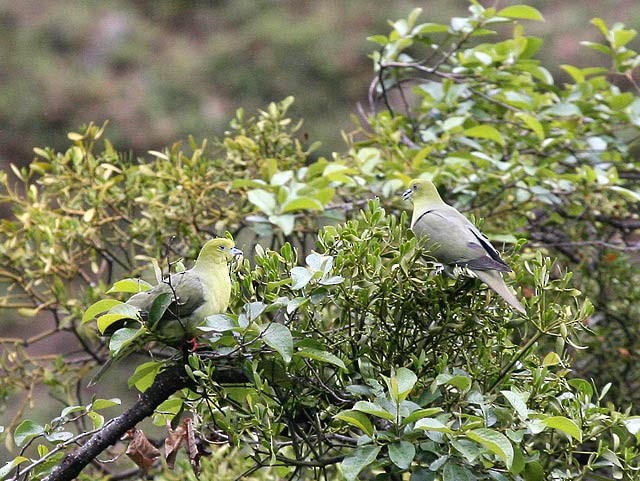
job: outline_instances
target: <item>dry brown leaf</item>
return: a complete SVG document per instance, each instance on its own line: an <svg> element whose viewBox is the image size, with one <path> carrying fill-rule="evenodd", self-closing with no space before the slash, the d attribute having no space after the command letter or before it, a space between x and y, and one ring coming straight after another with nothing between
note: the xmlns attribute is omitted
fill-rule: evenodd
<svg viewBox="0 0 640 481"><path fill-rule="evenodd" d="M168 434L165 440L165 457L167 464L170 469L174 468L176 456L181 444L185 439L186 433L186 429L183 422L174 431L168 422L167 426Z"/></svg>
<svg viewBox="0 0 640 481"><path fill-rule="evenodd" d="M124 439L131 439L126 451L125 454L137 464L145 473L148 472L155 461L161 454L159 450L150 442L142 430L136 428L129 430L123 438Z"/></svg>
<svg viewBox="0 0 640 481"><path fill-rule="evenodd" d="M186 448L190 463L194 472L197 477L201 470L200 460L202 454L200 449L199 444L196 439L195 431L193 427L193 419L187 418L182 422L186 429Z"/></svg>

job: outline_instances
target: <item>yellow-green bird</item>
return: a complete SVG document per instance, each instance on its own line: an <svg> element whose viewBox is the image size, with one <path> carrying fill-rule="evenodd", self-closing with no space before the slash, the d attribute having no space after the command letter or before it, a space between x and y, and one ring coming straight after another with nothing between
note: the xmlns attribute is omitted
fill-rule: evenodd
<svg viewBox="0 0 640 481"><path fill-rule="evenodd" d="M467 268L499 295L513 308L524 315L527 311L506 284L501 273L511 271L498 252L484 235L465 217L457 210L443 201L431 180L415 179L410 182L410 188L403 193L403 200L412 200L413 208L411 228L417 237L427 239L426 247L434 258L448 269L458 266Z"/></svg>
<svg viewBox="0 0 640 481"><path fill-rule="evenodd" d="M228 262L236 256L242 255L242 251L236 248L232 240L224 238L215 238L205 243L191 269L171 275L149 290L135 294L125 302L136 309L140 320L146 324L146 329L120 349L104 364L89 384L93 385L115 361L120 360L140 349L149 340L157 340L167 345L176 346L197 336L197 329L208 316L225 312L230 304L231 284ZM163 314L155 321L155 325L148 325L150 310L155 309L165 309Z"/></svg>

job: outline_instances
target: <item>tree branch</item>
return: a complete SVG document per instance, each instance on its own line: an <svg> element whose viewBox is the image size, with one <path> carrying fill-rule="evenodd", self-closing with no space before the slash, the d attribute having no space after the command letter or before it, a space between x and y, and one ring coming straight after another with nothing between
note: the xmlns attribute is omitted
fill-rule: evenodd
<svg viewBox="0 0 640 481"><path fill-rule="evenodd" d="M75 479L85 466L91 462L108 447L116 443L125 433L139 422L152 414L156 407L164 401L172 394L188 385L189 379L182 365L175 365L161 372L156 378L153 384L143 393L135 404L129 409L106 425L89 439L84 445L74 452L67 455L44 481L65 481Z"/></svg>

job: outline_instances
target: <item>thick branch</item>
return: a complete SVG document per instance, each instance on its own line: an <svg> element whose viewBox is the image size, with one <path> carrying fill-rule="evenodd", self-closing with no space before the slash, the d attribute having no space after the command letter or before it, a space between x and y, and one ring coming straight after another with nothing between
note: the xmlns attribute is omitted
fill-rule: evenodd
<svg viewBox="0 0 640 481"><path fill-rule="evenodd" d="M74 452L67 455L44 481L63 481L75 479L85 466L91 462L108 447L116 443L126 431L132 428L139 422L152 414L156 407L164 401L172 394L188 385L189 379L182 365L177 365L169 368L159 374L152 385L144 392L132 407L109 423L102 429L90 438L84 445Z"/></svg>

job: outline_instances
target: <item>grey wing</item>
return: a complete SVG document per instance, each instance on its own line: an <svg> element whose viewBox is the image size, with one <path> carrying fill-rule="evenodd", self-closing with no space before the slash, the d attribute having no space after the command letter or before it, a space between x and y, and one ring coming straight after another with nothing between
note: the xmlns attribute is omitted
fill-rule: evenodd
<svg viewBox="0 0 640 481"><path fill-rule="evenodd" d="M190 270L184 272L172 275L170 279L178 302L172 304L163 318L178 316L183 317L189 316L205 302L205 297L202 283L197 275ZM169 311L174 314L172 316Z"/></svg>
<svg viewBox="0 0 640 481"><path fill-rule="evenodd" d="M127 300L127 303L139 308L144 319L154 300L161 294L166 293L170 293L175 296L175 301L170 304L165 313L161 319L175 319L176 316L183 317L190 315L195 310L204 302L203 290L199 278L192 271L184 271L184 272L173 274L151 289L147 291L138 293Z"/></svg>
<svg viewBox="0 0 640 481"><path fill-rule="evenodd" d="M501 257L499 253L490 243L487 237L483 234L472 224L469 221L470 231L477 240L480 247L478 250L483 249L485 254L475 259L470 260L466 265L472 269L485 270L495 270L507 272L511 270ZM478 244L474 243L474 247Z"/></svg>
<svg viewBox="0 0 640 481"><path fill-rule="evenodd" d="M416 234L426 236L430 239L433 255L443 264L458 265L480 270L490 270L509 271L510 269L504 262L485 236L465 217L454 208L447 206L428 210L417 220L413 228Z"/></svg>
<svg viewBox="0 0 640 481"><path fill-rule="evenodd" d="M163 283L158 284L151 289L143 292L140 292L132 296L127 300L127 304L132 305L137 308L143 313L148 312L154 300L161 294L166 292L170 292L169 286L163 282Z"/></svg>

